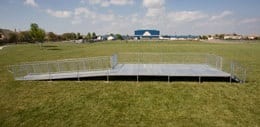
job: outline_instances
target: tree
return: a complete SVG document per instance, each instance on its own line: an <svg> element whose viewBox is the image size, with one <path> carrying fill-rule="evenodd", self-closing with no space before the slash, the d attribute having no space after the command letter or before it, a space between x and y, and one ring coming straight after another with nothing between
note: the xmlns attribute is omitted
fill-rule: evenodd
<svg viewBox="0 0 260 127"><path fill-rule="evenodd" d="M30 31L21 31L23 32L19 32L18 36L18 40L21 42L32 42L32 38L30 34Z"/></svg>
<svg viewBox="0 0 260 127"><path fill-rule="evenodd" d="M219 37L219 39L224 39L225 34L224 36L224 34L220 34Z"/></svg>
<svg viewBox="0 0 260 127"><path fill-rule="evenodd" d="M39 28L38 24L34 23L32 23L31 26L30 31L30 35L32 38L33 42L41 42L41 44L44 40L45 36L45 31L43 29Z"/></svg>
<svg viewBox="0 0 260 127"><path fill-rule="evenodd" d="M207 40L209 38L205 35L199 37L200 39Z"/></svg>
<svg viewBox="0 0 260 127"><path fill-rule="evenodd" d="M93 32L91 36L92 39L96 39L97 37L95 32Z"/></svg>
<svg viewBox="0 0 260 127"><path fill-rule="evenodd" d="M83 38L81 34L79 33L77 33L77 35L76 39L78 40Z"/></svg>
<svg viewBox="0 0 260 127"><path fill-rule="evenodd" d="M62 33L62 38L65 40L75 40L77 37L78 36L74 33L64 33L63 35Z"/></svg>
<svg viewBox="0 0 260 127"><path fill-rule="evenodd" d="M48 41L57 41L58 40L58 36L54 33L53 32L49 32L47 35Z"/></svg>
<svg viewBox="0 0 260 127"><path fill-rule="evenodd" d="M11 43L15 43L13 42L17 43L18 39L18 34L16 32L13 32L9 33L9 42Z"/></svg>
<svg viewBox="0 0 260 127"><path fill-rule="evenodd" d="M90 41L92 37L92 36L90 32L89 31L85 39L88 41Z"/></svg>
<svg viewBox="0 0 260 127"><path fill-rule="evenodd" d="M123 37L119 34L117 34L115 35L117 40L123 40Z"/></svg>

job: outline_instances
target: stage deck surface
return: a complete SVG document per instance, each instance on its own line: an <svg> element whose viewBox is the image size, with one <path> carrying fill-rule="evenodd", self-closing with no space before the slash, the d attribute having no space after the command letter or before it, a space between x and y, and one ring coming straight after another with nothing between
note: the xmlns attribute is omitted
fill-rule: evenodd
<svg viewBox="0 0 260 127"><path fill-rule="evenodd" d="M227 78L231 76L230 74L214 68L209 66L210 65L202 64L118 64L112 69L104 70L86 71L68 72L51 73L45 74L30 74L23 77L15 78L18 80L46 80L65 79L63 80L69 79L76 78L74 79L80 78L95 77L108 76L158 76L179 77L204 77Z"/></svg>

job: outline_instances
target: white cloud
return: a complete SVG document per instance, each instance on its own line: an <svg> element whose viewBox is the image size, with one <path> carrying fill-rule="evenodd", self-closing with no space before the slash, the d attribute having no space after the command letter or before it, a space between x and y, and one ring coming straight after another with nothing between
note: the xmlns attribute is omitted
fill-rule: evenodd
<svg viewBox="0 0 260 127"><path fill-rule="evenodd" d="M164 5L165 1L163 0L143 0L143 6L147 8L162 8Z"/></svg>
<svg viewBox="0 0 260 127"><path fill-rule="evenodd" d="M162 8L149 8L146 13L146 16L151 17L156 17L160 15L163 15L164 11L164 9Z"/></svg>
<svg viewBox="0 0 260 127"><path fill-rule="evenodd" d="M151 17L155 17L161 15L165 14L164 13L164 5L165 1L163 0L143 0L143 5L146 9L147 8L146 16Z"/></svg>
<svg viewBox="0 0 260 127"><path fill-rule="evenodd" d="M245 24L258 23L260 23L260 18L245 18L247 19L243 19L240 23Z"/></svg>
<svg viewBox="0 0 260 127"><path fill-rule="evenodd" d="M178 12L171 12L167 14L167 19L168 17L170 21L181 22L189 22L205 18L207 17L207 15L199 11L182 11Z"/></svg>
<svg viewBox="0 0 260 127"><path fill-rule="evenodd" d="M103 7L107 7L111 5L121 6L133 4L134 2L134 0L81 0L81 3L89 3L93 5L99 5Z"/></svg>
<svg viewBox="0 0 260 127"><path fill-rule="evenodd" d="M81 8L76 8L74 12L74 15L77 16L91 17L95 17L95 14L91 11L86 8L80 7Z"/></svg>
<svg viewBox="0 0 260 127"><path fill-rule="evenodd" d="M27 5L34 7L38 7L38 4L34 1L36 0L24 0L24 4Z"/></svg>
<svg viewBox="0 0 260 127"><path fill-rule="evenodd" d="M233 12L229 11L224 11L219 15L215 15L210 18L211 21L216 20L220 20L224 18L233 14Z"/></svg>
<svg viewBox="0 0 260 127"><path fill-rule="evenodd" d="M47 9L46 12L52 16L59 18L67 18L71 17L71 12L69 11L64 11L58 10L60 11L54 11L50 9Z"/></svg>
<svg viewBox="0 0 260 127"><path fill-rule="evenodd" d="M85 19L86 20L90 20L93 22L91 23L102 22L108 22L112 21L111 22L115 20L116 18L116 16L115 15L111 13L105 14L100 14L90 10L88 8L80 7L81 8L76 8L74 12L74 18L72 22L72 24L78 24L83 23L81 22Z"/></svg>
<svg viewBox="0 0 260 127"><path fill-rule="evenodd" d="M132 0L110 0L110 3L113 5L125 5L132 4L135 2Z"/></svg>

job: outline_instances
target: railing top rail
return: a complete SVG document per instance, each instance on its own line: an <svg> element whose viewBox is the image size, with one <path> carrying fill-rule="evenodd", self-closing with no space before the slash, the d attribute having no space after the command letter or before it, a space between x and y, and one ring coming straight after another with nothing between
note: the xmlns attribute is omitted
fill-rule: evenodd
<svg viewBox="0 0 260 127"><path fill-rule="evenodd" d="M121 53L116 53L120 55L121 54L159 54L174 55L212 55L217 56L217 55L210 53L204 53L190 52L184 52L186 53L178 52L119 52Z"/></svg>
<svg viewBox="0 0 260 127"><path fill-rule="evenodd" d="M19 64L9 65L9 67L23 66L28 65L43 64L55 63L62 62L73 62L85 60L95 60L106 59L110 59L111 56L100 56L96 57L92 57L82 58L77 58L65 59L59 60L43 61L37 61L27 62L23 62Z"/></svg>

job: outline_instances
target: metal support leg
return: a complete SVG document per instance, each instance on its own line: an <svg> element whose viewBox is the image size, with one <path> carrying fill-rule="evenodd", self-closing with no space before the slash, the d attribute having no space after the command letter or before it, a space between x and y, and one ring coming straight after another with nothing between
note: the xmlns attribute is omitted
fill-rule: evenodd
<svg viewBox="0 0 260 127"><path fill-rule="evenodd" d="M234 69L233 71L234 67L234 64L232 62L231 64L230 67L231 65L230 70L231 68L230 73L231 71L230 80L230 85L232 82L233 73Z"/></svg>
<svg viewBox="0 0 260 127"><path fill-rule="evenodd" d="M108 69L107 76L107 83L109 83L109 77L110 71Z"/></svg>
<svg viewBox="0 0 260 127"><path fill-rule="evenodd" d="M77 77L78 81L80 81L79 70L79 62L77 65Z"/></svg>

